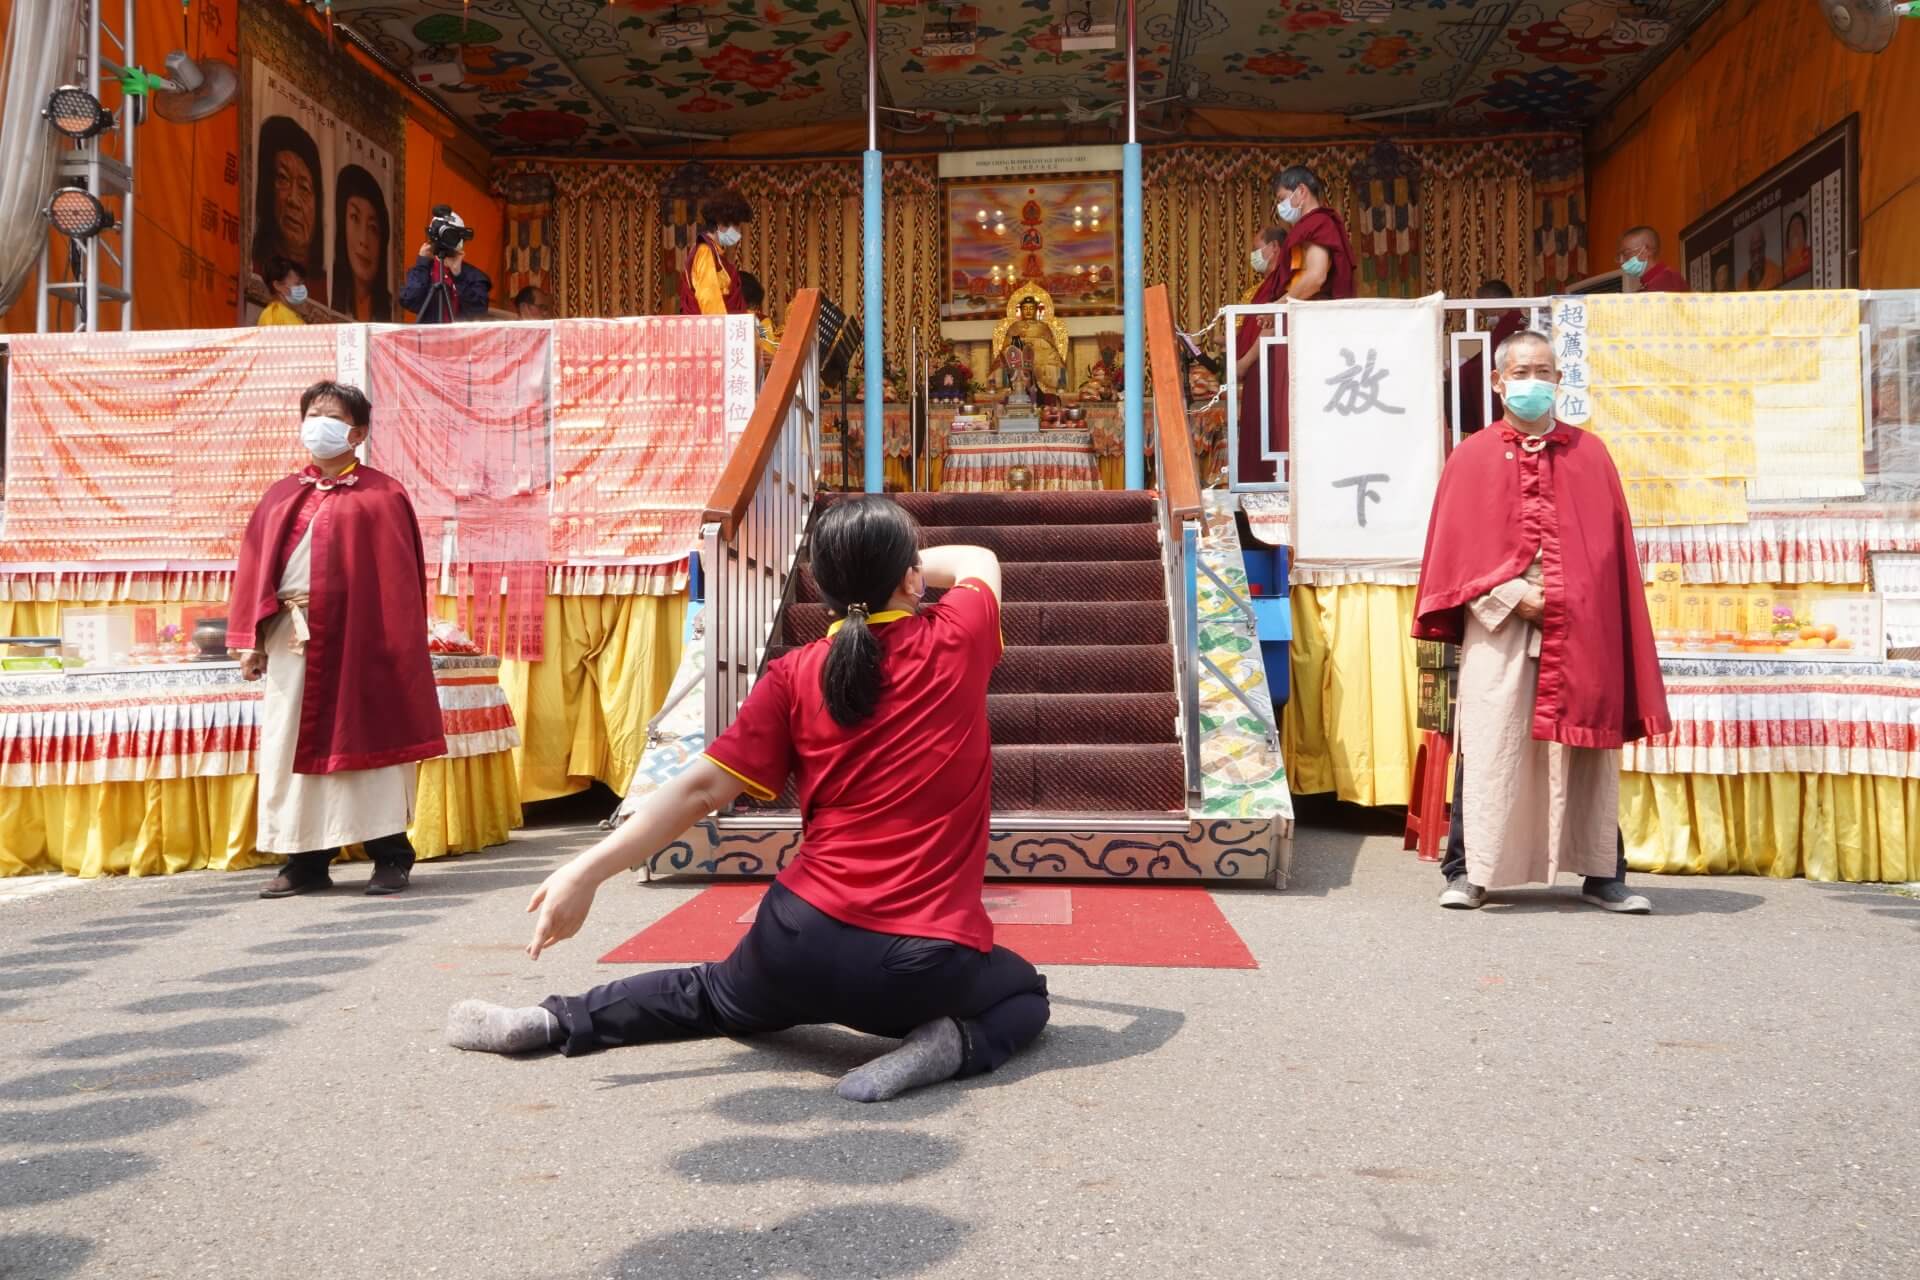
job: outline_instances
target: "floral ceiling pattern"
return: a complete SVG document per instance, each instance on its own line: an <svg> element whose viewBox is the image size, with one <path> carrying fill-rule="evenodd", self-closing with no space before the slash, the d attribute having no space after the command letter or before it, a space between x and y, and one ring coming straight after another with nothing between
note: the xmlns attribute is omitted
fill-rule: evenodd
<svg viewBox="0 0 1920 1280"><path fill-rule="evenodd" d="M861 119L864 111L866 0L333 0L334 15L395 65L431 74L427 91L502 152L616 155L671 151L677 134L716 135ZM1148 127L1177 129L1182 104L1353 116L1405 110L1409 121L1502 129L1570 125L1590 120L1648 71L1721 0L1192 0L1139 0L1141 95ZM1117 0L980 0L967 6L932 0L880 0L880 63L888 125L909 132L933 132L970 118L999 124L1037 118L1116 128L1126 90L1123 51L1063 49L1058 25L1069 8L1124 15ZM971 53L929 40L928 23L972 23ZM674 44L671 25L705 22L707 43Z"/></svg>

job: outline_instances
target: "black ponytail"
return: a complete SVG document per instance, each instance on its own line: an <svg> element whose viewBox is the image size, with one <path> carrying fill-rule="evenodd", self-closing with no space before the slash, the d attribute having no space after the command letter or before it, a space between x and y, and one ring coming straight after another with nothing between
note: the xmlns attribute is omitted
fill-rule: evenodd
<svg viewBox="0 0 1920 1280"><path fill-rule="evenodd" d="M865 496L838 502L823 513L811 534L810 568L822 598L842 623L832 639L821 680L826 709L837 724L850 729L873 715L883 689L879 643L869 624L869 615L880 612L918 560L917 526L905 510L886 498Z"/></svg>

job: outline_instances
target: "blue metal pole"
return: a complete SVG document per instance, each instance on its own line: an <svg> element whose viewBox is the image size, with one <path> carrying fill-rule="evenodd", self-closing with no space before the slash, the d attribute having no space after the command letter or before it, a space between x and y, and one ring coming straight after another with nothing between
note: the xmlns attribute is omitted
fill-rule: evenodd
<svg viewBox="0 0 1920 1280"><path fill-rule="evenodd" d="M1144 326L1142 150L1138 142L1129 142L1123 148L1123 293L1125 486L1129 489L1145 488L1144 417L1145 388L1144 359Z"/></svg>
<svg viewBox="0 0 1920 1280"><path fill-rule="evenodd" d="M863 155L864 327L864 471L866 492L877 493L884 491L883 455L884 411L884 318L883 255L884 231L881 151L868 149Z"/></svg>
<svg viewBox="0 0 1920 1280"><path fill-rule="evenodd" d="M1137 134L1137 23L1136 0L1128 0L1126 7L1127 105L1127 141L1123 150L1123 294L1125 486L1129 489L1145 488L1144 419L1145 385L1144 336L1144 262L1142 156Z"/></svg>

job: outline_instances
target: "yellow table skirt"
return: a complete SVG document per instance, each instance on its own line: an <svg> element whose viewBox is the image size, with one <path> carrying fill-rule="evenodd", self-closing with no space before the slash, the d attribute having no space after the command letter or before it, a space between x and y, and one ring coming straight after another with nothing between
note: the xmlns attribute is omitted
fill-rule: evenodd
<svg viewBox="0 0 1920 1280"><path fill-rule="evenodd" d="M257 776L244 774L222 777L33 788L0 788L0 876L60 872L85 878L112 875L151 876L199 869L234 870L279 863L279 856L256 852ZM505 842L523 819L510 752L428 761L418 771L415 823L409 834L420 860L474 851ZM347 857L365 856L355 847Z"/></svg>
<svg viewBox="0 0 1920 1280"><path fill-rule="evenodd" d="M1290 786L1296 794L1335 793L1339 799L1364 805L1405 805L1409 799L1413 763L1418 745L1415 650L1410 637L1415 596L1414 587L1357 584L1316 588L1295 585L1290 594L1293 634L1290 653L1291 691L1282 716L1283 752Z"/></svg>
<svg viewBox="0 0 1920 1280"><path fill-rule="evenodd" d="M1638 871L1678 874L1744 874L1817 880L1896 883L1920 880L1920 780L1863 775L1769 773L1752 775L1652 774L1625 772L1621 776L1620 819L1630 866Z"/></svg>

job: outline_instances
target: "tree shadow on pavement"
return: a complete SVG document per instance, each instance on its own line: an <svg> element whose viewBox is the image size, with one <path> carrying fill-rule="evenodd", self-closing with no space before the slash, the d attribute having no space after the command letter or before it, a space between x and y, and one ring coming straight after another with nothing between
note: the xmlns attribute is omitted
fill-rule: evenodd
<svg viewBox="0 0 1920 1280"><path fill-rule="evenodd" d="M158 1166L152 1158L135 1152L90 1148L39 1154L11 1163L6 1179L0 1179L0 1209L13 1209L56 1202L83 1195L151 1172Z"/></svg>
<svg viewBox="0 0 1920 1280"><path fill-rule="evenodd" d="M0 1275L32 1277L36 1280L56 1280L78 1272L95 1250L93 1242L80 1237L38 1233L13 1233L0 1235Z"/></svg>
<svg viewBox="0 0 1920 1280"><path fill-rule="evenodd" d="M85 1142L112 1141L177 1123L206 1111L205 1106L186 1097L168 1095L152 1096L139 1095L83 1103L57 1110L0 1112L0 1142L57 1146Z"/></svg>
<svg viewBox="0 0 1920 1280"><path fill-rule="evenodd" d="M882 1278L916 1275L956 1255L973 1227L933 1210L911 1205L871 1203L807 1212L763 1228L685 1230L640 1240L591 1272L598 1277L680 1280L717 1276L790 1276L808 1280L845 1280L854 1276Z"/></svg>
<svg viewBox="0 0 1920 1280"><path fill-rule="evenodd" d="M856 1128L803 1137L756 1135L720 1139L702 1144L673 1158L673 1169L682 1176L704 1184L751 1185L788 1179L841 1186L881 1186L908 1181L956 1163L962 1151L959 1143L949 1138L895 1129Z"/></svg>
<svg viewBox="0 0 1920 1280"><path fill-rule="evenodd" d="M228 1075L253 1061L244 1055L221 1052L194 1052L165 1057L153 1057L101 1068L65 1068L16 1077L0 1083L0 1100L32 1101L70 1098L76 1093L113 1093L156 1088L177 1088Z"/></svg>
<svg viewBox="0 0 1920 1280"><path fill-rule="evenodd" d="M1049 998L1054 1015L1035 1044L1015 1056L997 1071L957 1082L964 1089L990 1088L1014 1084L1039 1074L1098 1066L1152 1053L1167 1044L1183 1026L1187 1016L1179 1011L1053 995ZM1063 1022L1062 1009L1095 1011L1128 1019L1126 1025L1117 1029L1088 1022Z"/></svg>
<svg viewBox="0 0 1920 1280"><path fill-rule="evenodd" d="M247 1042L287 1028L289 1024L282 1019L270 1017L236 1017L209 1019L156 1030L126 1030L70 1040L45 1050L42 1057L83 1060L117 1056L132 1052L207 1049L225 1047Z"/></svg>
<svg viewBox="0 0 1920 1280"><path fill-rule="evenodd" d="M714 1115L738 1124L760 1126L794 1125L817 1120L861 1119L884 1123L903 1123L927 1119L953 1108L963 1097L958 1090L936 1086L915 1090L882 1104L871 1105L848 1102L826 1087L770 1086L745 1090L716 1099L705 1108Z"/></svg>

